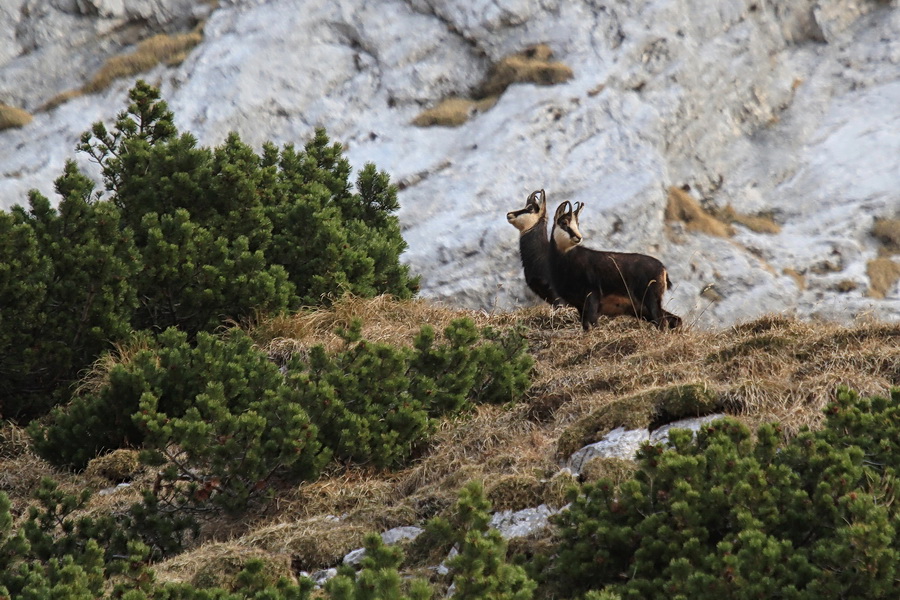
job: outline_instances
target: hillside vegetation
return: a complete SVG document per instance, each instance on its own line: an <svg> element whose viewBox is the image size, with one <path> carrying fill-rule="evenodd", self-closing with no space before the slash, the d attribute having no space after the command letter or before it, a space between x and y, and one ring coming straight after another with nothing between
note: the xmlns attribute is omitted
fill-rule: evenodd
<svg viewBox="0 0 900 600"><path fill-rule="evenodd" d="M346 343L337 332L362 319L361 337L369 343L408 347L423 323L441 331L458 318L470 318L479 327L502 329L520 325L534 364L531 387L520 402L481 406L441 419L436 428L405 468L390 470L346 462L330 464L314 481L274 484L268 501L254 504L238 517L213 512L200 518L197 534L180 552L152 566L159 581L233 586L236 574L252 559L262 559L270 576L290 577L337 565L346 553L363 545L366 534L404 525L423 525L431 518L451 515L460 489L472 480L482 482L486 497L498 509L520 509L544 503L559 507L566 501L565 489L578 483L558 470L560 461L582 444L596 441L614 427L658 425L705 409L725 412L754 429L761 423L779 422L782 442L806 427L821 428L824 408L835 399L838 386L847 385L865 395L885 395L900 379L900 324L867 323L848 327L770 316L722 331L685 330L662 333L644 323L625 318L605 322L589 333L581 332L575 312L542 307L495 314L446 309L421 301L398 301L382 295L369 300L346 298L330 308L265 319L245 328L256 346L280 364L317 346L336 352ZM158 470L132 462L122 471L104 471L98 458L81 475L57 470L35 455L21 430L9 424L3 430L1 489L12 495L12 513L22 520L42 477L53 477L66 492L95 491L81 512L92 515L123 511L161 480ZM704 402L666 405L670 389L689 385L701 390ZM443 558L413 545L403 568L421 576L428 557L438 563ZM544 538L513 543L513 550L532 554L549 543L551 532ZM85 379L85 385L96 385L112 367L100 362ZM636 467L599 472L622 483ZM108 496L96 492L126 480L132 485ZM598 412L607 415L604 423L592 418ZM122 352L113 361L129 361Z"/></svg>
<svg viewBox="0 0 900 600"><path fill-rule="evenodd" d="M98 122L78 145L102 170L104 192L71 161L57 182L58 206L34 191L25 207L0 214L0 515L0 598L256 599L351 599L708 598L896 598L900 589L900 505L896 505L900 408L900 324L864 323L849 328L771 316L716 332L687 326L664 333L637 319L604 320L584 334L573 310L543 307L494 313L450 309L413 298L418 281L398 259L405 246L396 216L396 187L373 165L364 166L352 187L343 148L320 131L300 150L265 145L259 155L233 134L220 148L199 148L190 133L179 134L158 91L140 81L112 129ZM695 435L674 429L668 446L644 444L636 456L590 460L575 471L561 468L573 453L618 428L653 430L687 417L718 415ZM491 523L491 510L555 512L548 525L508 541ZM408 537L396 544L377 535L403 526Z"/></svg>

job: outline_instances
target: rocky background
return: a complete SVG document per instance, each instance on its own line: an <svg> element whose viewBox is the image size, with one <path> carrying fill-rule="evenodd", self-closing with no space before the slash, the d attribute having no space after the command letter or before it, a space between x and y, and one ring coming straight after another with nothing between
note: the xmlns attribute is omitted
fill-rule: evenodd
<svg viewBox="0 0 900 600"><path fill-rule="evenodd" d="M180 125L205 145L218 145L231 130L258 147L264 140L302 145L319 125L344 145L355 168L372 161L400 186L401 219L409 248L404 258L422 278L422 296L452 305L493 310L536 303L520 275L516 231L505 222L505 211L521 207L532 189L546 188L552 209L563 200L586 202L582 225L588 247L654 254L666 262L674 283L666 308L701 327L719 327L770 312L844 322L859 318L900 320L900 4L897 0L585 0L242 0L0 0L0 105L19 118L0 132L0 207L25 204L31 187L49 195L66 159L75 157L87 171L93 167L73 150L80 135L96 120L113 121L136 75L103 81L104 68L153 44L167 47L159 64L139 75L161 88ZM494 85L516 57L534 58L548 69L514 72L509 81ZM456 98L454 119L431 118L447 98Z"/></svg>

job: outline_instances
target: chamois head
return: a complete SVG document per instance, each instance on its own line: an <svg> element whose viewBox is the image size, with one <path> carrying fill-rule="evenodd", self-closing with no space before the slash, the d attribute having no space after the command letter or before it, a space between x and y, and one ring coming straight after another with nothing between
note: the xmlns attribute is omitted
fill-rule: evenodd
<svg viewBox="0 0 900 600"><path fill-rule="evenodd" d="M558 207L554 218L553 237L559 251L565 253L581 243L583 238L578 227L578 217L585 204L578 202L572 203L565 201Z"/></svg>
<svg viewBox="0 0 900 600"><path fill-rule="evenodd" d="M507 212L507 220L521 232L525 232L531 229L546 217L546 198L544 189L534 191L530 194L523 209Z"/></svg>

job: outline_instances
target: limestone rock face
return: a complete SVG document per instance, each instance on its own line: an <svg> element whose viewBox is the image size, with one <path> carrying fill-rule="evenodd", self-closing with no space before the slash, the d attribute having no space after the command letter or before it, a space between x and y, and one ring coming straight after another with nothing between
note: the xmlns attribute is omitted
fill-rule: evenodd
<svg viewBox="0 0 900 600"><path fill-rule="evenodd" d="M518 233L504 221L506 211L522 207L529 192L544 187L552 210L563 200L585 202L581 223L587 247L653 254L666 263L674 284L665 307L692 324L715 327L778 310L813 318L848 320L861 316L900 320L900 287L896 283L883 300L870 298L866 263L884 251L871 233L875 218L896 218L900 209L900 11L897 0L723 0L712 4L693 0L638 0L631 2L416 0L235 0L209 4L186 0L0 0L0 101L36 113L29 126L0 132L0 204L24 203L29 187L48 193L79 137L95 120L112 121L134 79L120 81L99 94L77 98L45 112L36 110L56 94L83 85L104 60L153 33L185 31L202 22L204 40L179 67L159 67L141 77L161 86L181 128L192 131L202 144L219 144L232 129L255 146L266 140L301 145L318 125L346 146L355 168L372 161L400 185L401 219L409 249L403 258L422 276L422 295L448 304L487 309L503 309L538 302L524 284L518 257ZM452 96L474 98L496 62L535 43L545 43L574 76L560 85L512 84L489 106L474 109L462 126L419 128L410 123L421 112ZM685 185L707 210L767 216L780 226L779 233L758 233L739 224L733 237L713 237L664 220L668 187Z"/></svg>

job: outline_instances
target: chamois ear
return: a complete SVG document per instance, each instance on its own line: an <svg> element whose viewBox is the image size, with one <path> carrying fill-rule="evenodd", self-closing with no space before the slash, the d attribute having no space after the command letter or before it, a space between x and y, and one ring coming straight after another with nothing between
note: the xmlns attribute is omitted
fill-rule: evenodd
<svg viewBox="0 0 900 600"><path fill-rule="evenodd" d="M571 207L571 203L568 201L563 201L558 207L556 211L554 219L558 222L561 217L568 213L571 213L572 208Z"/></svg>
<svg viewBox="0 0 900 600"><path fill-rule="evenodd" d="M574 211L574 214L577 221L578 219L581 211L584 207L584 203L582 202L576 202L575 204L577 205Z"/></svg>

